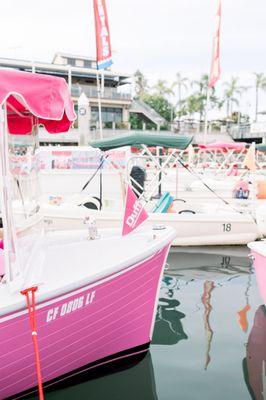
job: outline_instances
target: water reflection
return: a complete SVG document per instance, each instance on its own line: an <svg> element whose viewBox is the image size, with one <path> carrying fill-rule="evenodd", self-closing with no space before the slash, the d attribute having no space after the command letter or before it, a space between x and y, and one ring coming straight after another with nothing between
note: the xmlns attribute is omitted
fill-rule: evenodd
<svg viewBox="0 0 266 400"><path fill-rule="evenodd" d="M207 248L203 247L179 248L175 248L169 255L168 260L169 268L167 272L167 275L179 277L188 281L199 279L208 279L208 276L215 280L224 277L232 277L237 276L240 274L250 274L251 261L248 257L249 250L245 247L239 246L230 246L220 247Z"/></svg>
<svg viewBox="0 0 266 400"><path fill-rule="evenodd" d="M181 321L186 315L176 309L180 304L179 300L167 298L160 298L156 316L155 327L152 343L154 344L169 345L177 344L179 341L187 339L188 337L184 331ZM172 295L170 288L169 294Z"/></svg>
<svg viewBox="0 0 266 400"><path fill-rule="evenodd" d="M170 253L167 261L169 265L163 280L161 290L154 335L154 344L167 344L167 340L162 340L161 337L168 338L168 342L171 346L153 347L153 354L158 355L155 366L158 371L159 381L168 382L169 387L164 384L163 389L157 385L159 398L174 399L173 390L178 386L179 398L192 400L199 398L220 400L224 398L266 400L265 394L258 395L259 391L266 391L265 371L266 363L260 362L260 371L254 364L258 362L257 356L250 356L254 343L253 334L255 323L252 329L252 319L260 302L254 277L248 249L239 247L224 248L220 247L212 250L202 248L188 249L178 249ZM264 332L264 336L260 341L256 338L258 354L265 358L259 349L266 348L266 328L260 319L260 332ZM186 340L173 340L173 328L174 323L181 336L185 335ZM246 363L245 383L243 379L242 364L243 357L246 351L249 359ZM164 312L164 308L173 310L171 323ZM168 375L167 380L163 378L164 374ZM167 357L167 365L163 362ZM252 364L249 357L254 358ZM162 334L162 325L165 330ZM201 371L206 371L203 376ZM181 377L178 381L177 376Z"/></svg>
<svg viewBox="0 0 266 400"><path fill-rule="evenodd" d="M247 315L248 313L251 309L249 302L249 293L251 286L252 267L250 266L249 270L250 272L247 278L247 282L244 295L245 297L245 305L242 309L237 312L238 320L239 325L242 330L242 331L246 333L248 330L248 319Z"/></svg>
<svg viewBox="0 0 266 400"><path fill-rule="evenodd" d="M266 307L262 304L257 310L255 315L254 322L252 329L249 336L247 345L246 350L246 357L243 361L243 368L244 378L248 389L252 399L255 400L266 400Z"/></svg>
<svg viewBox="0 0 266 400"><path fill-rule="evenodd" d="M213 289L214 291L215 286L213 281L205 281L204 284L204 291L201 299L204 306L204 325L206 341L206 354L205 369L206 371L211 360L210 354L211 348L211 344L213 336L213 331L210 324L210 316L212 308L211 303L211 296Z"/></svg>
<svg viewBox="0 0 266 400"><path fill-rule="evenodd" d="M135 361L135 365L130 368L125 368L126 364L125 362L122 370L109 370L109 374L104 376L67 387L60 390L53 391L45 394L45 399L68 400L78 399L79 400L99 400L103 399L124 400L134 400L138 399L153 400L158 400L156 389L152 359L150 352L148 352L141 361ZM90 375L92 373L87 373L87 380ZM127 359L127 363L131 364L131 361Z"/></svg>

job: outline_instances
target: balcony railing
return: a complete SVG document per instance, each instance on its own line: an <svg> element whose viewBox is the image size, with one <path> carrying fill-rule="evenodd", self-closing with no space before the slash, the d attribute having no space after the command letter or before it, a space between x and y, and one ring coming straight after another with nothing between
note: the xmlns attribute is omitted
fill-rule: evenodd
<svg viewBox="0 0 266 400"><path fill-rule="evenodd" d="M85 87L83 87L79 85L72 85L71 90L71 95L75 97L80 97L81 93L85 93L88 98L97 98L98 96L97 88ZM129 101L132 98L130 93L120 93L113 89L107 88L105 88L102 98L106 99L119 100L125 100Z"/></svg>

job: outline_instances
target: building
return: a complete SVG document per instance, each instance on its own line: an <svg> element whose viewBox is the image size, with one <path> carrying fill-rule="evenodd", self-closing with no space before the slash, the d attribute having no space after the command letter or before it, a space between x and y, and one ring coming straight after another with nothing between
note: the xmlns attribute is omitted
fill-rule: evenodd
<svg viewBox="0 0 266 400"><path fill-rule="evenodd" d="M97 79L101 78L102 72L97 69L96 59L92 57L80 56L57 52L53 58L52 63L34 62L19 60L0 58L0 68L14 68L23 71L53 75L66 79L70 89L76 110L77 108L78 99L83 92L87 96L89 101L90 129L97 130L99 117L98 108L98 100ZM166 121L151 108L139 100L134 99L132 93L132 78L130 74L116 73L109 69L104 71L104 89L101 95L101 103L103 127L109 129L121 129L126 130L130 129L130 113L140 114L144 122L152 122L158 130Z"/></svg>

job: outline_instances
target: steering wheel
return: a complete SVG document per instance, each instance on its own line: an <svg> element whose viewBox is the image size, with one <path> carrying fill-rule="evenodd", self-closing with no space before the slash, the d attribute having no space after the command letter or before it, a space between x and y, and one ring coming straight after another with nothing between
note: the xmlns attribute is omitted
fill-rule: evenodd
<svg viewBox="0 0 266 400"><path fill-rule="evenodd" d="M186 203L186 200L182 199L179 199L177 198L172 201L179 201L185 203Z"/></svg>
<svg viewBox="0 0 266 400"><path fill-rule="evenodd" d="M182 210L177 213L180 214L187 213L196 214L196 212L192 210L186 209L184 210Z"/></svg>

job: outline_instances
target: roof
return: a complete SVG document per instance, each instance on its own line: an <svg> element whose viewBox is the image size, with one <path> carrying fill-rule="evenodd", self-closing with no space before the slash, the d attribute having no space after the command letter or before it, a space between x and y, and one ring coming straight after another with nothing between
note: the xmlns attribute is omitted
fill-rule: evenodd
<svg viewBox="0 0 266 400"><path fill-rule="evenodd" d="M56 52L52 60L52 63L54 63L56 57L59 56L66 58L69 58L81 60L95 61L96 63L96 58L94 57L81 55L77 55L69 53L60 52Z"/></svg>
<svg viewBox="0 0 266 400"><path fill-rule="evenodd" d="M72 77L79 78L89 79L90 78L96 79L96 75L100 73L97 69L82 67L63 65L44 62L31 61L15 59L0 58L0 67L8 68L13 69L18 69L22 71L28 72L32 72L34 67L36 73L46 74L51 75L63 77L67 78L69 71L70 69ZM118 85L122 84L127 83L127 79L129 79L132 75L106 70L104 74L105 81L114 82Z"/></svg>
<svg viewBox="0 0 266 400"><path fill-rule="evenodd" d="M140 133L130 133L105 139L95 140L90 143L91 147L98 148L104 151L126 146L138 146L145 145L153 147L157 146L167 148L175 148L183 150L187 148L190 143L192 142L193 138L192 136L183 136L179 135L158 133L154 134Z"/></svg>

